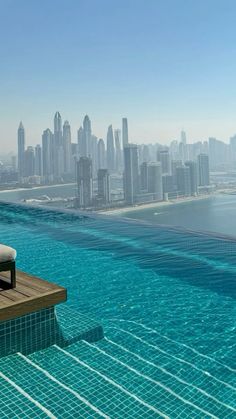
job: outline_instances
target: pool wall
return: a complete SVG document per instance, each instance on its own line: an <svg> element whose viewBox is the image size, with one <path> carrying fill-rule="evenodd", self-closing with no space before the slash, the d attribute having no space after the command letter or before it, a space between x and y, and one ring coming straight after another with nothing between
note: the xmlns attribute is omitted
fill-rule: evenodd
<svg viewBox="0 0 236 419"><path fill-rule="evenodd" d="M57 310L54 306L10 320L0 322L0 357L6 356L18 352L20 352L26 355L39 350L45 349L50 346L56 344L62 347L69 345L83 339L89 342L95 342L99 340L103 337L103 329L101 325L93 320L66 307L58 307Z"/></svg>

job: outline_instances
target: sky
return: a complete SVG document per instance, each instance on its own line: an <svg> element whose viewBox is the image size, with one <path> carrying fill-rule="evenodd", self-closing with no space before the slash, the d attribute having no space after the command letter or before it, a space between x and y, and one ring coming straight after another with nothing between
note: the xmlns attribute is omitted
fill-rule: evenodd
<svg viewBox="0 0 236 419"><path fill-rule="evenodd" d="M211 136L226 141L236 132L236 34L235 26L236 0L33 0L0 0L0 152L16 150L16 132L21 119L25 128L27 145L41 143L42 130L53 127L53 116L58 110L64 119L70 120L74 142L85 113L91 117L93 134L106 139L107 128L110 123L115 128L120 128L122 117L128 117L130 141L140 143L160 142L167 145L172 139L179 139L181 129L186 129L188 141L204 140Z"/></svg>

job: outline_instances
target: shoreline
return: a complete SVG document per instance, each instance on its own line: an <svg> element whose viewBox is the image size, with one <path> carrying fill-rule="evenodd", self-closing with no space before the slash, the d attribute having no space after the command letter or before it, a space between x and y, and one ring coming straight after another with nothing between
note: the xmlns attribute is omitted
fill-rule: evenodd
<svg viewBox="0 0 236 419"><path fill-rule="evenodd" d="M19 192L24 191L28 191L44 189L52 188L57 187L69 186L73 186L77 184L73 182L73 183L60 184L50 185L46 185L36 186L24 188L23 187L17 188L12 189L0 190L0 194L2 193Z"/></svg>
<svg viewBox="0 0 236 419"><path fill-rule="evenodd" d="M164 201L145 203L139 205L122 207L122 208L111 209L98 211L97 212L102 214L105 215L119 215L132 212L144 210L144 209L159 208L174 205L178 205L192 202L211 198L212 197L216 195L214 194L207 195L203 195L195 197L189 197L179 198L167 201Z"/></svg>

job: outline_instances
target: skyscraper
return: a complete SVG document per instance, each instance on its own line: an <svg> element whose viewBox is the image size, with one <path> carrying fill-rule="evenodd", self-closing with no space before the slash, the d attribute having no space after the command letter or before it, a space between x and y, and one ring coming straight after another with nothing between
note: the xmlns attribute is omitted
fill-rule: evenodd
<svg viewBox="0 0 236 419"><path fill-rule="evenodd" d="M129 141L128 138L128 122L127 118L122 118L122 138L123 148L128 145Z"/></svg>
<svg viewBox="0 0 236 419"><path fill-rule="evenodd" d="M171 164L170 153L168 149L163 149L165 150L158 150L157 153L157 161L159 161L161 163L162 171L163 174L171 174Z"/></svg>
<svg viewBox="0 0 236 419"><path fill-rule="evenodd" d="M208 186L210 183L209 163L209 158L207 154L203 154L203 153L198 155L198 174L199 186Z"/></svg>
<svg viewBox="0 0 236 419"><path fill-rule="evenodd" d="M32 146L28 146L25 152L24 163L25 166L24 171L25 172L24 175L25 177L29 177L34 176L35 164L34 148Z"/></svg>
<svg viewBox="0 0 236 419"><path fill-rule="evenodd" d="M72 172L72 159L71 140L71 130L70 125L68 121L65 121L63 127L63 141L64 161L64 173L67 174L71 174Z"/></svg>
<svg viewBox="0 0 236 419"><path fill-rule="evenodd" d="M79 161L77 163L77 182L78 186L79 204L80 207L85 208L91 206L92 202L93 190L92 169L92 162L91 158L87 157L80 157Z"/></svg>
<svg viewBox="0 0 236 419"><path fill-rule="evenodd" d="M18 130L18 176L20 181L23 176L24 178L24 163L25 145L25 131L22 122L20 122Z"/></svg>
<svg viewBox="0 0 236 419"><path fill-rule="evenodd" d="M186 166L176 167L177 185L178 193L183 196L190 196L191 194L191 189L190 172L190 168Z"/></svg>
<svg viewBox="0 0 236 419"><path fill-rule="evenodd" d="M193 195L193 196L197 194L197 186L198 182L197 171L197 166L196 162L192 161L186 161L185 164L186 167L189 167L190 173L189 171L190 179L190 183L191 195Z"/></svg>
<svg viewBox="0 0 236 419"><path fill-rule="evenodd" d="M107 167L110 173L115 171L115 151L114 142L113 129L111 124L108 128L107 135Z"/></svg>
<svg viewBox="0 0 236 419"><path fill-rule="evenodd" d="M105 145L103 139L99 139L97 147L98 149L98 169L105 169L106 167L106 158Z"/></svg>
<svg viewBox="0 0 236 419"><path fill-rule="evenodd" d="M135 203L136 196L139 192L139 176L138 153L138 146L134 144L128 144L124 149L124 195L126 203L131 204Z"/></svg>
<svg viewBox="0 0 236 419"><path fill-rule="evenodd" d="M99 169L98 172L98 196L102 201L105 205L106 204L110 202L110 179L109 174L107 169Z"/></svg>
<svg viewBox="0 0 236 419"><path fill-rule="evenodd" d="M81 126L77 132L78 149L78 153L80 157L85 156L85 152L86 152L84 145L84 136L83 129Z"/></svg>
<svg viewBox="0 0 236 419"><path fill-rule="evenodd" d="M156 200L163 200L163 196L162 175L162 167L160 162L152 162L148 164L148 192L154 194Z"/></svg>
<svg viewBox="0 0 236 419"><path fill-rule="evenodd" d="M91 137L92 133L91 128L91 122L87 114L84 118L83 123L83 139L82 152L81 156L87 157L91 157Z"/></svg>
<svg viewBox="0 0 236 419"><path fill-rule="evenodd" d="M118 129L117 128L114 132L115 140L115 160L116 160L115 164L116 168L116 172L120 172L122 169L122 159L121 142L121 131Z"/></svg>
<svg viewBox="0 0 236 419"><path fill-rule="evenodd" d="M53 164L53 173L55 180L60 176L63 172L64 167L62 167L63 151L62 130L62 121L61 116L59 112L56 112L54 118L54 131L53 144L54 142L53 149L53 156L52 160Z"/></svg>
<svg viewBox="0 0 236 419"><path fill-rule="evenodd" d="M53 173L54 165L53 167L54 147L53 134L50 129L46 129L43 133L42 138L42 173L44 178L44 182L47 183L51 183L53 180Z"/></svg>
<svg viewBox="0 0 236 419"><path fill-rule="evenodd" d="M36 145L35 150L35 175L40 176L42 176L42 149L40 145Z"/></svg>
<svg viewBox="0 0 236 419"><path fill-rule="evenodd" d="M147 162L143 162L140 166L140 187L142 191L147 191L148 189L148 164Z"/></svg>

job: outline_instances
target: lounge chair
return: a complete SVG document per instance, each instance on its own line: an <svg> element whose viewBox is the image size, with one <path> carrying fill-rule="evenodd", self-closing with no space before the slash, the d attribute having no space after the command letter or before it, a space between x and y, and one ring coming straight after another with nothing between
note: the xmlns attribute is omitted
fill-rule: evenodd
<svg viewBox="0 0 236 419"><path fill-rule="evenodd" d="M11 272L10 273L10 288L15 288L16 286L16 268L15 266L16 252L13 248L0 244L0 272L7 271Z"/></svg>

